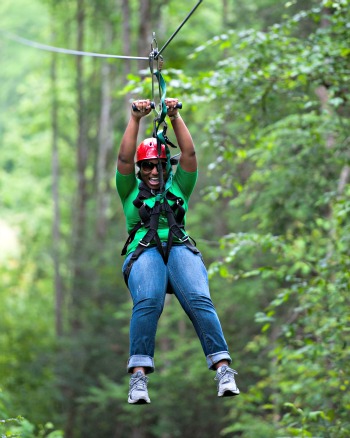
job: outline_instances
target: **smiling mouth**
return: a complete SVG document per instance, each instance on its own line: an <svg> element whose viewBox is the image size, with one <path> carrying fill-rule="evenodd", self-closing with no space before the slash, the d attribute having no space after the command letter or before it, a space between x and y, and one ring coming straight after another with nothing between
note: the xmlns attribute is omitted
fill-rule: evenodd
<svg viewBox="0 0 350 438"><path fill-rule="evenodd" d="M159 184L159 178L149 178L149 180L148 180L150 184L155 185Z"/></svg>

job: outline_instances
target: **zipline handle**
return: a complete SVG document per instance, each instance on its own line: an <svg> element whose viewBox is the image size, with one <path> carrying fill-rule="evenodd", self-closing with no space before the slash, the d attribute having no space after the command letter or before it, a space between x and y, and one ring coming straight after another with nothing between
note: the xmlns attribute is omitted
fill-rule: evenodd
<svg viewBox="0 0 350 438"><path fill-rule="evenodd" d="M174 107L177 109L182 109L182 102L178 102L176 106ZM139 111L134 103L132 105L132 110L136 112L140 112ZM155 109L156 105L155 102L151 102L150 107L151 105L151 109Z"/></svg>
<svg viewBox="0 0 350 438"><path fill-rule="evenodd" d="M178 102L175 107L177 109L182 109L183 105L182 106L182 102Z"/></svg>
<svg viewBox="0 0 350 438"><path fill-rule="evenodd" d="M204 0L199 0L198 2L193 8L187 16L176 30L171 36L168 40L158 52L155 56L154 59L158 59L158 58L165 49L174 38L180 30L189 19L202 2Z"/></svg>
<svg viewBox="0 0 350 438"><path fill-rule="evenodd" d="M133 102L132 106L132 110L136 112L140 112L137 108L137 107ZM151 101L150 105L151 109L155 109L156 105L155 106L155 102Z"/></svg>

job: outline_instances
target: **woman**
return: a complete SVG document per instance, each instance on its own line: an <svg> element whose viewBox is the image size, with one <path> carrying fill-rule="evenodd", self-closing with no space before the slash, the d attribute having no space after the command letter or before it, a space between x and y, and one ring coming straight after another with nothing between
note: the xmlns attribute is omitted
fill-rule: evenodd
<svg viewBox="0 0 350 438"><path fill-rule="evenodd" d="M138 100L133 103L130 118L121 142L118 158L116 177L117 189L123 205L129 236L124 251L126 257L123 267L123 273L133 301L133 308L130 326L130 355L127 369L131 375L128 402L132 404L150 403L147 387L148 381L148 374L154 372L154 353L157 324L163 309L166 294L170 287L191 320L199 338L207 361L208 368L216 371L216 379L218 383L218 397L239 395L234 376L237 372L230 368L231 359L218 317L210 297L207 273L200 253L191 242L184 229L185 217L189 199L197 179L197 162L194 144L190 133L177 108L178 100L167 98L166 103L168 112L181 153L177 170L174 176L163 144L159 155L156 139L146 139L136 149L140 120L151 112L151 102L147 100ZM166 196L158 194L163 181L166 182ZM134 153L139 171L135 176Z"/></svg>

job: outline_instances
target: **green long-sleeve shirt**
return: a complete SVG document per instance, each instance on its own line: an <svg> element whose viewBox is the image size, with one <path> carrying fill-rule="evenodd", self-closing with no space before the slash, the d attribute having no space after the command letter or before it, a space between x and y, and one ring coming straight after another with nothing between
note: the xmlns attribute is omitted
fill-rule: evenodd
<svg viewBox="0 0 350 438"><path fill-rule="evenodd" d="M136 198L138 194L140 181L134 173L128 175L124 175L116 171L116 185L118 193L122 202L124 212L126 219L126 223L128 234L140 220L138 209L134 206L133 202ZM169 190L172 194L184 200L183 208L188 212L188 202L197 180L198 172L185 172L179 164L173 179L172 184ZM158 234L161 241L167 241L169 232L168 222L165 216L161 216L159 220ZM130 244L127 251L127 255L135 250L140 240L143 238L147 231L146 227L141 227L137 232L134 239ZM144 201L148 206L153 207L155 202L155 196ZM170 206L173 203L169 201ZM184 225L186 220L185 216Z"/></svg>

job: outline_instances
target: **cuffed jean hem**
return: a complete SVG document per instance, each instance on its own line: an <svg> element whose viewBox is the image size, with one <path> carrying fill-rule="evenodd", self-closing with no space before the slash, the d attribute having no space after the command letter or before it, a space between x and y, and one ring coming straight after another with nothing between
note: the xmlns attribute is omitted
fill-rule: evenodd
<svg viewBox="0 0 350 438"><path fill-rule="evenodd" d="M154 371L154 361L152 357L145 355L134 355L130 357L128 361L127 368L128 373L132 373L133 368L136 367L144 367L146 370L146 374L153 373Z"/></svg>
<svg viewBox="0 0 350 438"><path fill-rule="evenodd" d="M215 364L223 360L227 360L231 365L232 361L232 360L228 352L226 351L222 351L212 354L211 354L206 357L208 368L211 370L215 370Z"/></svg>

